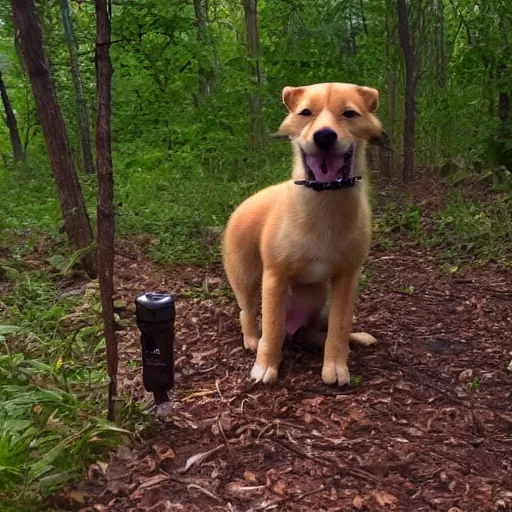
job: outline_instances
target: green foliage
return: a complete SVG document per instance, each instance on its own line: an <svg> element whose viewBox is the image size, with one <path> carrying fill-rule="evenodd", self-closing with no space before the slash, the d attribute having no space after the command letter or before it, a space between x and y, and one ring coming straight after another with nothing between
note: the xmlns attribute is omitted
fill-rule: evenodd
<svg viewBox="0 0 512 512"><path fill-rule="evenodd" d="M393 234L402 232L413 236L420 239L422 235L422 215L420 207L412 202L411 198L407 198L397 201L388 201L383 205L379 214L375 216L374 225L374 230L377 240L380 244L385 246L389 236Z"/></svg>
<svg viewBox="0 0 512 512"><path fill-rule="evenodd" d="M475 392L480 390L480 382L478 378L478 377L475 376L472 380L470 384L470 389Z"/></svg>
<svg viewBox="0 0 512 512"><path fill-rule="evenodd" d="M107 381L102 328L99 322L99 310L94 300L86 305L83 297L68 298L58 290L57 284L42 272L14 272L11 292L3 299L0 318L0 501L7 506L25 504L25 510L38 510L42 508L41 499L72 480L82 476L85 466L122 442L128 432L104 420L105 412L105 391ZM69 314L75 314L72 321L75 330L70 331L64 324ZM77 318L76 311L85 309L86 313Z"/></svg>
<svg viewBox="0 0 512 512"><path fill-rule="evenodd" d="M494 201L479 203L465 201L459 195L451 201L445 210L435 216L434 231L427 243L442 248L445 257L451 260L456 260L469 263L474 262L483 263L491 261L507 264L511 264L512 244L512 211L509 204L504 201Z"/></svg>
<svg viewBox="0 0 512 512"><path fill-rule="evenodd" d="M283 86L327 81L353 82L380 89L379 116L392 137L396 156L402 153L404 85L394 0L359 0L271 2L260 0L258 10L260 83L257 89L249 71L242 4L239 0L200 1L204 25L202 34L193 3L182 0L113 1L113 134L117 235L150 234L152 241L146 249L156 261L202 263L218 260L218 236L236 205L260 188L288 177L291 157L288 144L269 143L265 135L276 130L286 111L280 98ZM81 253L69 254L61 230L61 213L29 82L16 48L9 3L0 4L0 66L27 153L27 168L15 169L12 159L7 128L0 119L0 255L9 254L0 271L9 291L0 308L0 500L3 510L37 510L43 497L81 474L86 463L116 445L124 432L103 421L106 379L104 345L98 300L92 299L85 309L84 297L72 298L60 292L56 279L70 278ZM476 179L499 193L494 201L468 201L455 193L444 210L431 217L407 197L376 199L375 243L392 251L403 236L441 250L448 272L456 272L460 263L494 261L510 265L512 250L512 115L510 111L512 52L512 2L508 0L408 2L418 62L416 161L440 168L453 191ZM39 0L35 3L42 24L51 71L78 169L81 165L76 105L59 2ZM94 3L72 1L71 16L92 128L95 116ZM257 93L260 100L264 143L251 152L249 93ZM95 220L96 196L95 176L80 176L91 218ZM207 282L189 292L189 298L231 297L230 290L211 290ZM41 260L42 251L54 274L28 271L23 259ZM141 406L129 403L122 418L129 424L140 422ZM62 322L79 308L86 312L66 330ZM369 277L363 272L359 286L364 289ZM352 376L352 385L359 385L360 377ZM415 293L410 285L400 292ZM471 389L479 390L476 377ZM201 79L208 87L201 92Z"/></svg>

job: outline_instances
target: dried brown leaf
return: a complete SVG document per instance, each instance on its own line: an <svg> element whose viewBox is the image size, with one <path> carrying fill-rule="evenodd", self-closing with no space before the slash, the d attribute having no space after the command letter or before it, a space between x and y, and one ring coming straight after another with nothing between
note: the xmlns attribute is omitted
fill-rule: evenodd
<svg viewBox="0 0 512 512"><path fill-rule="evenodd" d="M245 481L255 484L257 483L257 479L254 473L253 473L249 471L245 471L243 475Z"/></svg>
<svg viewBox="0 0 512 512"><path fill-rule="evenodd" d="M383 507L386 506L391 506L398 502L398 499L393 495L385 491L379 490L381 491L375 491L371 493L371 494L379 506Z"/></svg>
<svg viewBox="0 0 512 512"><path fill-rule="evenodd" d="M138 489L138 490L145 489L152 487L153 487L169 480L169 477L165 475L161 474L157 474L157 475L143 481L140 485Z"/></svg>
<svg viewBox="0 0 512 512"><path fill-rule="evenodd" d="M152 447L159 461L162 462L166 460L171 460L175 459L176 456L174 452L168 445L160 444L153 444Z"/></svg>
<svg viewBox="0 0 512 512"><path fill-rule="evenodd" d="M279 479L276 483L271 486L272 491L280 496L284 496L285 495L287 491L287 487L284 481Z"/></svg>
<svg viewBox="0 0 512 512"><path fill-rule="evenodd" d="M202 452L194 455L188 458L186 462L185 467L180 472L186 472L192 465L196 464L200 464L208 458L214 454L220 451L224 446L224 444L222 444L206 452Z"/></svg>
<svg viewBox="0 0 512 512"><path fill-rule="evenodd" d="M225 491L228 495L237 496L241 496L254 493L263 491L266 487L263 485L253 485L249 486L243 481L233 481L229 483L225 486Z"/></svg>
<svg viewBox="0 0 512 512"><path fill-rule="evenodd" d="M364 500L363 499L360 495L356 495L353 499L352 504L352 506L358 510L363 508L364 504Z"/></svg>

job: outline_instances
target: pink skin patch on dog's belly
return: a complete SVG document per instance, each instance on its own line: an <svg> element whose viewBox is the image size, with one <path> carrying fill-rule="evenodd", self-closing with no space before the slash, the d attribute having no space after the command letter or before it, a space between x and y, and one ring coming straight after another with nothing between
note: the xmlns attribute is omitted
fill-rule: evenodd
<svg viewBox="0 0 512 512"><path fill-rule="evenodd" d="M289 335L293 335L302 327L307 325L311 318L314 308L310 302L302 300L299 300L292 295L288 297L286 309L286 333Z"/></svg>

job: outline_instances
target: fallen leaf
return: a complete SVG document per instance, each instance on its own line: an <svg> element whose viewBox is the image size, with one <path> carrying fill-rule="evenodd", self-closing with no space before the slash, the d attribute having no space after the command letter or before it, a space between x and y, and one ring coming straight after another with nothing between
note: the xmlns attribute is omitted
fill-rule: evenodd
<svg viewBox="0 0 512 512"><path fill-rule="evenodd" d="M254 473L253 473L249 471L245 471L243 475L245 481L256 484L257 483L257 479Z"/></svg>
<svg viewBox="0 0 512 512"><path fill-rule="evenodd" d="M363 498L359 495L356 495L353 499L352 504L353 507L359 510L360 509L364 506L364 502Z"/></svg>
<svg viewBox="0 0 512 512"><path fill-rule="evenodd" d="M305 413L304 417L304 421L307 425L308 424L312 423L313 419L313 416L309 413Z"/></svg>
<svg viewBox="0 0 512 512"><path fill-rule="evenodd" d="M73 500L74 501L82 505L85 503L85 493L82 491L76 490L72 490L67 493L67 496Z"/></svg>
<svg viewBox="0 0 512 512"><path fill-rule="evenodd" d="M204 391L200 391L194 392L189 395L185 396L187 397L182 398L182 401L186 401L185 402L193 398L206 396L209 395L213 394L217 391L211 390L208 390Z"/></svg>
<svg viewBox="0 0 512 512"><path fill-rule="evenodd" d="M287 490L287 486L283 480L278 480L275 484L271 486L271 490L275 493L281 496L285 495Z"/></svg>
<svg viewBox="0 0 512 512"><path fill-rule="evenodd" d="M108 468L108 464L104 462L99 461L96 463L99 468L100 468L104 475L105 474L106 474Z"/></svg>
<svg viewBox="0 0 512 512"><path fill-rule="evenodd" d="M152 487L160 484L169 480L168 476L162 474L158 474L146 480L140 485L138 489L144 489Z"/></svg>
<svg viewBox="0 0 512 512"><path fill-rule="evenodd" d="M235 482L230 482L226 485L225 490L226 494L233 496L239 496L248 494L259 491L263 491L266 487L263 485L245 485L245 482L237 481L233 481Z"/></svg>
<svg viewBox="0 0 512 512"><path fill-rule="evenodd" d="M209 451L196 454L188 458L186 462L185 467L180 472L186 472L192 465L196 464L200 464L206 460L209 457L224 448L224 444L221 444Z"/></svg>
<svg viewBox="0 0 512 512"><path fill-rule="evenodd" d="M174 452L169 446L162 444L153 444L152 447L159 461L162 462L166 460L171 460L175 459L176 456Z"/></svg>
<svg viewBox="0 0 512 512"><path fill-rule="evenodd" d="M141 460L136 464L136 469L137 473L145 474L149 474L154 473L157 469L158 465L155 459L148 455Z"/></svg>
<svg viewBox="0 0 512 512"><path fill-rule="evenodd" d="M386 506L394 505L398 500L395 496L385 491L375 491L371 494L375 499L377 501L378 505L383 507Z"/></svg>

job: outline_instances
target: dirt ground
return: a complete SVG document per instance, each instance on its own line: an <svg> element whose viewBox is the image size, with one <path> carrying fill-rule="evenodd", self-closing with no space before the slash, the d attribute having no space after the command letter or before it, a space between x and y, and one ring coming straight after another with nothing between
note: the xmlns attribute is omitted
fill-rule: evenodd
<svg viewBox="0 0 512 512"><path fill-rule="evenodd" d="M254 355L243 350L236 306L231 299L207 297L224 284L222 268L158 267L126 243L117 255L118 296L131 304L136 295L147 290L173 292L177 302L176 339L176 383L173 413L165 420L158 421L131 446L121 448L107 465L95 464L90 468L86 488L88 504L84 511L138 512L199 511L326 511L373 510L469 512L473 511L512 510L512 375L506 368L512 358L512 277L508 271L492 266L448 276L441 273L433 255L411 242L403 241L395 251L373 249L365 267L367 282L358 299L356 330L364 330L378 337L378 343L370 347L353 346L349 367L356 381L346 390L321 384L322 355L286 345L278 383L270 387L248 381ZM121 360L120 383L122 391L138 399L148 399L142 390L140 368L126 363L140 360L138 335L134 325L119 333ZM134 318L131 305L124 316Z"/></svg>

